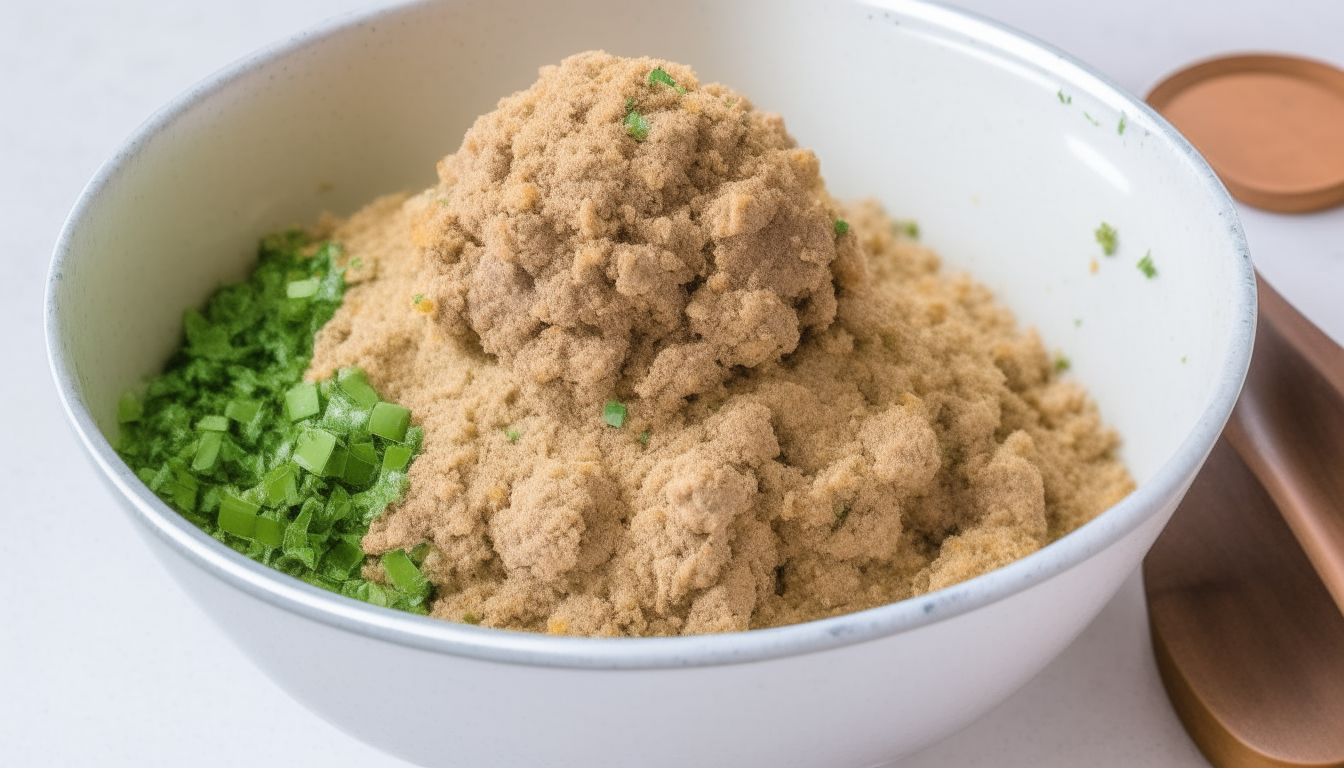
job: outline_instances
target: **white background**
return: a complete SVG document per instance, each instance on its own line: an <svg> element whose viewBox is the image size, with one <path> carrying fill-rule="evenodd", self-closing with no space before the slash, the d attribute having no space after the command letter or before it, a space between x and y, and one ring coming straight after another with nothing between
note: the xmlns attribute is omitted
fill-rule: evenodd
<svg viewBox="0 0 1344 768"><path fill-rule="evenodd" d="M404 766L345 736L292 702L249 664L167 578L108 496L65 425L48 373L41 335L41 292L52 244L80 189L115 146L156 108L207 74L248 52L331 16L371 6L370 0L124 0L120 2L7 0L0 2L0 343L0 565L0 764L8 766ZM987 717L901 766L1096 766L1207 766L1174 718L1153 666L1141 587L1136 575L1087 631L1042 675ZM1344 64L1344 4L1335 0L962 0L956 3L1015 25L1090 62L1140 95L1169 71L1206 55L1247 49L1295 52ZM1344 212L1285 218L1244 210L1255 261L1274 283L1339 341L1344 338L1344 232Z"/></svg>

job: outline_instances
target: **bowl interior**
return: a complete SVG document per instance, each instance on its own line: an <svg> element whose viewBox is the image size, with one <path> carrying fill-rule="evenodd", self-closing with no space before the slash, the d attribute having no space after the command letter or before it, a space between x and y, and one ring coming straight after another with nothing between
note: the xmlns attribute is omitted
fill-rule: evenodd
<svg viewBox="0 0 1344 768"><path fill-rule="evenodd" d="M729 83L766 109L780 112L799 143L816 149L832 193L841 198L875 196L897 217L918 220L923 237L952 268L968 270L1065 356L1124 440L1124 458L1140 483L1156 474L1202 421L1215 420L1213 440L1243 374L1253 310L1249 264L1231 205L1201 161L1153 113L1087 71L998 28L922 2L818 3L803 0L683 3L673 12L625 0L516 0L506 5L449 2L396 8L373 22L338 24L252 58L217 75L155 117L101 173L75 211L59 250L48 299L54 350L73 383L74 408L85 408L105 436L112 438L119 393L157 370L179 338L181 314L222 282L239 279L253 263L257 238L280 227L312 222L324 209L345 215L380 193L427 186L438 158L456 149L464 130L503 95L529 85L538 67L586 49L662 57L694 65L702 80ZM1092 234L1103 221L1119 231L1119 251L1106 257ZM1149 252L1157 275L1147 278L1136 264Z"/></svg>

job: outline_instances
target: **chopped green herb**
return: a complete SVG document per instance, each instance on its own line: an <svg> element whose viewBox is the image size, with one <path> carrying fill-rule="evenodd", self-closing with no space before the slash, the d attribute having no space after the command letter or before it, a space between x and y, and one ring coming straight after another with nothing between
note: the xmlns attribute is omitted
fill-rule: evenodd
<svg viewBox="0 0 1344 768"><path fill-rule="evenodd" d="M202 437L194 456L192 465L192 469L197 472L210 472L216 467L223 441L222 435L217 432L211 432Z"/></svg>
<svg viewBox="0 0 1344 768"><path fill-rule="evenodd" d="M225 417L244 424L252 422L256 417L260 409L260 404L255 401L249 400L230 400L225 407L224 413Z"/></svg>
<svg viewBox="0 0 1344 768"><path fill-rule="evenodd" d="M347 395L361 408L372 408L380 401L376 392L368 382L365 374L360 368L343 368L337 373L338 386L341 391Z"/></svg>
<svg viewBox="0 0 1344 768"><path fill-rule="evenodd" d="M427 589L411 592L365 579L357 570L365 558L359 546L370 522L405 493L407 468L419 449L421 430L404 428L400 444L373 437L366 423L378 397L358 370L342 370L335 379L313 384L303 382L316 333L338 309L345 289L337 244L320 244L314 253L305 234L296 231L268 237L262 242L258 266L247 281L219 289L202 308L184 313L185 343L160 375L149 382L142 398L123 398L116 411L122 427L117 451L142 481L193 524L236 551L314 585L376 604L424 614ZM313 291L300 302L290 298L292 283Z"/></svg>
<svg viewBox="0 0 1344 768"><path fill-rule="evenodd" d="M919 239L920 235L920 229L917 221L909 220L909 221L894 224L899 234L902 234L911 239Z"/></svg>
<svg viewBox="0 0 1344 768"><path fill-rule="evenodd" d="M348 449L338 444L333 450L328 460L321 473L321 476L341 479L344 478L345 471L349 456Z"/></svg>
<svg viewBox="0 0 1344 768"><path fill-rule="evenodd" d="M671 76L661 68L656 68L649 73L648 81L651 86L660 83L664 84L675 89L679 94L686 94L686 89L677 85Z"/></svg>
<svg viewBox="0 0 1344 768"><path fill-rule="evenodd" d="M640 433L638 438L640 442L646 445L649 443L651 436L649 430L645 430Z"/></svg>
<svg viewBox="0 0 1344 768"><path fill-rule="evenodd" d="M230 329L211 322L197 309L189 309L183 315L183 330L188 343L187 348L189 354L208 360L221 362L237 358L238 352L231 343Z"/></svg>
<svg viewBox="0 0 1344 768"><path fill-rule="evenodd" d="M1084 117L1095 126L1099 126L1100 124L1098 120L1094 118L1086 111L1082 112Z"/></svg>
<svg viewBox="0 0 1344 768"><path fill-rule="evenodd" d="M368 429L371 434L396 442L402 442L405 438L410 419L410 411L405 407L385 402L379 402L374 407L368 419Z"/></svg>
<svg viewBox="0 0 1344 768"><path fill-rule="evenodd" d="M289 390L285 395L286 412L290 421L298 421L318 414L320 410L318 391L316 384L310 383L299 383Z"/></svg>
<svg viewBox="0 0 1344 768"><path fill-rule="evenodd" d="M294 450L293 459L301 467L314 474L322 475L336 452L337 444L336 436L324 430L316 429L303 434Z"/></svg>
<svg viewBox="0 0 1344 768"><path fill-rule="evenodd" d="M837 235L843 235L849 232L850 228L847 222L841 219L835 219L833 226L834 230Z"/></svg>
<svg viewBox="0 0 1344 768"><path fill-rule="evenodd" d="M628 411L625 405L616 401L609 401L605 403L603 417L606 424L616 428L621 428L626 420Z"/></svg>
<svg viewBox="0 0 1344 768"><path fill-rule="evenodd" d="M1182 364L1185 364L1187 361L1187 356L1182 356L1181 360Z"/></svg>
<svg viewBox="0 0 1344 768"><path fill-rule="evenodd" d="M1151 257L1151 249L1145 255L1136 265L1139 270L1144 274L1146 278L1151 279L1157 275L1157 271Z"/></svg>
<svg viewBox="0 0 1344 768"><path fill-rule="evenodd" d="M399 589L409 593L427 593L429 588L428 582L404 550L400 549L383 554L382 559L383 567L390 581Z"/></svg>
<svg viewBox="0 0 1344 768"><path fill-rule="evenodd" d="M296 481L297 472L294 464L286 463L273 469L263 478L262 489L268 506L291 505L298 502Z"/></svg>
<svg viewBox="0 0 1344 768"><path fill-rule="evenodd" d="M1074 326L1077 327L1081 327L1082 323L1083 322L1081 318L1075 318L1074 321Z"/></svg>
<svg viewBox="0 0 1344 768"><path fill-rule="evenodd" d="M726 106L731 107L736 103L737 99L731 97L726 100Z"/></svg>
<svg viewBox="0 0 1344 768"><path fill-rule="evenodd" d="M255 521L254 531L251 539L269 548L277 548L282 546L285 529L285 525L277 520L263 516L258 516Z"/></svg>
<svg viewBox="0 0 1344 768"><path fill-rule="evenodd" d="M240 498L231 493L225 492L221 496L217 523L222 530L244 538L251 538L255 529L259 505Z"/></svg>
<svg viewBox="0 0 1344 768"><path fill-rule="evenodd" d="M350 444L346 453L346 461L342 477L346 485L357 488L361 488L370 484L377 475L380 463L380 459L372 442L363 442Z"/></svg>
<svg viewBox="0 0 1344 768"><path fill-rule="evenodd" d="M229 428L229 424L228 420L225 416L215 415L210 415L202 418L197 422L196 428L202 431L223 432L227 432Z"/></svg>
<svg viewBox="0 0 1344 768"><path fill-rule="evenodd" d="M358 545L344 539L339 539L324 559L323 564L328 575L341 580L345 579L354 568L363 562L365 555Z"/></svg>
<svg viewBox="0 0 1344 768"><path fill-rule="evenodd" d="M635 106L636 102L633 97L627 97L624 107L624 114L628 115L635 110Z"/></svg>
<svg viewBox="0 0 1344 768"><path fill-rule="evenodd" d="M520 432L515 428L509 427L504 429L504 433L508 442L513 443L517 441L520 437Z"/></svg>
<svg viewBox="0 0 1344 768"><path fill-rule="evenodd" d="M1061 104L1071 104L1072 100L1071 96L1065 96L1061 88L1057 93L1057 96Z"/></svg>
<svg viewBox="0 0 1344 768"><path fill-rule="evenodd" d="M642 141L646 139L649 132L650 126L648 120L637 111L632 110L625 117L623 124L626 134L637 141Z"/></svg>
<svg viewBox="0 0 1344 768"><path fill-rule="evenodd" d="M125 424L135 422L139 420L143 414L143 405L140 399L132 392L126 392L121 397L118 403L117 419L119 424Z"/></svg>
<svg viewBox="0 0 1344 768"><path fill-rule="evenodd" d="M356 257L349 262L348 267L351 269L356 269L363 265L362 258Z"/></svg>
<svg viewBox="0 0 1344 768"><path fill-rule="evenodd" d="M175 473L175 480L172 484L172 502L177 505L180 510L187 512L195 511L197 493L199 489L199 483L193 476L185 472Z"/></svg>
<svg viewBox="0 0 1344 768"><path fill-rule="evenodd" d="M1127 115L1122 112L1118 122L1117 129L1118 136L1123 134L1127 126Z"/></svg>
<svg viewBox="0 0 1344 768"><path fill-rule="evenodd" d="M424 298L424 293L416 294L412 297L413 304L418 305Z"/></svg>
<svg viewBox="0 0 1344 768"><path fill-rule="evenodd" d="M296 560L309 569L316 569L319 559L319 555L309 534L314 515L322 508L322 504L315 499L310 498L304 502L297 516L286 528L282 543L283 551L285 555Z"/></svg>
<svg viewBox="0 0 1344 768"><path fill-rule="evenodd" d="M410 447L402 445L390 445L386 449L383 455L382 470L389 472L403 472L411 458L411 451Z"/></svg>
<svg viewBox="0 0 1344 768"><path fill-rule="evenodd" d="M1057 352L1054 359L1053 364L1054 371L1057 373L1061 373L1070 369L1071 365L1071 360L1061 352Z"/></svg>
<svg viewBox="0 0 1344 768"><path fill-rule="evenodd" d="M479 625L481 620L480 618L473 613L469 612L462 615L462 622L472 625Z"/></svg>
<svg viewBox="0 0 1344 768"><path fill-rule="evenodd" d="M293 299L303 299L310 298L316 294L320 287L320 281L316 278L312 278L304 280L294 281L287 284L287 297Z"/></svg>
<svg viewBox="0 0 1344 768"><path fill-rule="evenodd" d="M1094 234L1096 241L1100 244L1105 255L1110 256L1115 253L1117 246L1117 231L1107 223L1102 222L1099 227L1095 230Z"/></svg>

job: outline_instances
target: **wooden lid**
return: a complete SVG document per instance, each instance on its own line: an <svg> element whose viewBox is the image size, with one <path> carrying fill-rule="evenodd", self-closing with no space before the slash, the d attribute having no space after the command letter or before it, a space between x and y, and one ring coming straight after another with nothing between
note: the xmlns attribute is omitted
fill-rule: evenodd
<svg viewBox="0 0 1344 768"><path fill-rule="evenodd" d="M1344 71L1319 61L1280 55L1240 55L1209 60L1176 72L1154 88L1146 100L1188 138L1210 163L1234 197L1248 204L1271 211L1293 213L1320 210L1344 203Z"/></svg>

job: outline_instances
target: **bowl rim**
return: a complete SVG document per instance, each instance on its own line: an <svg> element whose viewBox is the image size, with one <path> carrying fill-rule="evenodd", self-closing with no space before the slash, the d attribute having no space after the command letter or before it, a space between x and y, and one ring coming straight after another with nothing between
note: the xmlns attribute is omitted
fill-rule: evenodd
<svg viewBox="0 0 1344 768"><path fill-rule="evenodd" d="M738 664L829 650L886 637L959 616L1033 587L1083 562L1160 512L1165 498L1178 497L1212 448L1235 403L1249 365L1256 320L1256 287L1248 248L1232 198L1197 151L1158 113L1092 68L1059 49L984 16L925 0L854 0L858 4L959 35L960 42L1033 67L1076 90L1124 111L1131 122L1167 142L1199 180L1229 228L1240 274L1231 344L1212 396L1191 431L1148 481L1085 525L1027 557L973 579L930 593L858 612L781 627L711 635L641 638L577 638L477 627L377 607L317 588L253 561L214 540L159 500L125 465L100 430L81 397L62 342L65 326L55 304L58 283L72 255L72 238L100 194L151 140L187 111L236 80L306 48L363 25L376 24L432 3L411 1L334 18L251 53L197 83L156 111L119 146L85 187L64 224L54 250L44 297L44 328L49 366L63 407L84 449L112 487L129 502L130 515L180 556L226 584L300 617L370 638L432 652L516 665L597 669L655 669Z"/></svg>

